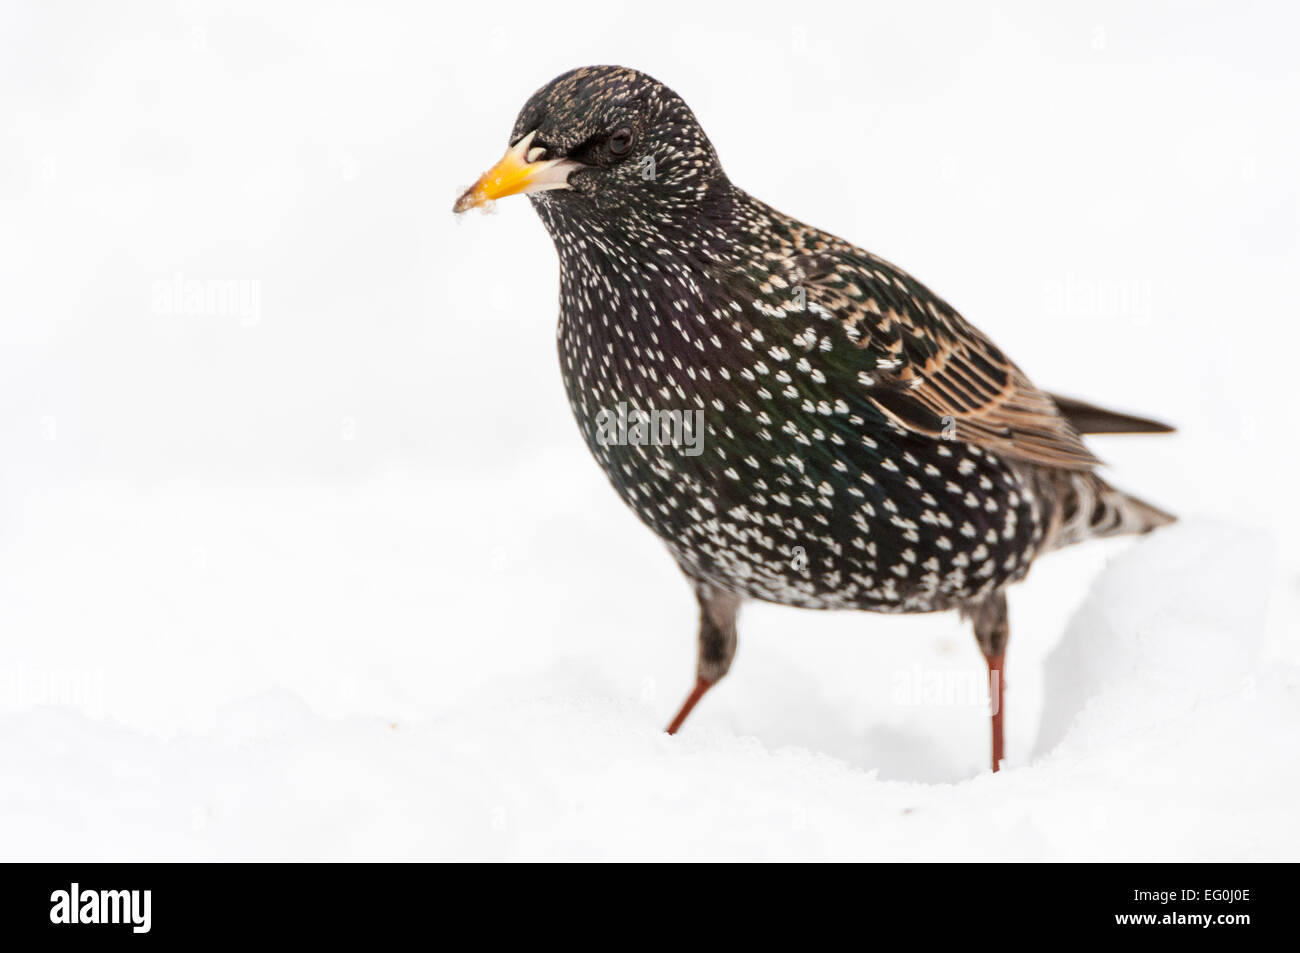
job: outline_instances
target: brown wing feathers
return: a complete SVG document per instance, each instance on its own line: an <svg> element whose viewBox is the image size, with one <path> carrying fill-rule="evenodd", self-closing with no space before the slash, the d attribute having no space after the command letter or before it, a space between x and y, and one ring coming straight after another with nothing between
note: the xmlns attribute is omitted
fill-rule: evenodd
<svg viewBox="0 0 1300 953"><path fill-rule="evenodd" d="M809 300L839 319L856 345L877 358L870 372L867 396L881 411L902 426L934 436L955 431L955 437L1011 458L1073 470L1087 470L1100 462L1083 443L1077 430L1049 395L1039 389L985 337L921 285L888 264L860 252L855 254L817 255L816 260L798 263L795 275L809 287Z"/></svg>

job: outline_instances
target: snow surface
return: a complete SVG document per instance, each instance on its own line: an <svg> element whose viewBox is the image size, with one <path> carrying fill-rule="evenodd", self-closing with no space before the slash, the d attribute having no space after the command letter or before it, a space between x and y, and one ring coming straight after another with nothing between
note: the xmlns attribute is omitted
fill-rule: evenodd
<svg viewBox="0 0 1300 953"><path fill-rule="evenodd" d="M1234 859L1295 858L1300 842L1293 801L1300 770L1300 671L1260 652L1272 572L1266 538L1207 522L1179 524L1128 547L1103 571L1046 660L1036 659L1034 633L1017 629L1009 677L1011 767L995 777L982 769L988 742L978 654L956 619L880 620L843 613L830 634L794 610L751 609L735 670L675 739L661 731L690 678L690 604L670 570L646 566L651 605L630 612L614 591L565 605L572 565L545 557L546 532L498 559L509 597L476 576L490 556L422 543L441 515L420 485L395 480L333 497L304 491L184 496L98 492L29 511L46 536L62 539L60 520L84 526L85 549L71 553L30 541L4 553L5 631L32 634L10 686L0 724L0 839L6 859L675 859ZM182 549L193 533L210 542L201 558ZM466 499L485 506L501 488L488 485ZM544 496L562 511L577 503L558 490ZM78 581L75 594L49 586L64 577Z"/></svg>
<svg viewBox="0 0 1300 953"><path fill-rule="evenodd" d="M1271 30L1226 3L1184 8L1100 3L1075 13L1012 5L807 5L812 30L756 3L744 22L686 3L585 16L576 0L562 26L516 30L429 5L88 6L74 17L38 4L0 12L0 643L0 860L315 858L1288 859L1300 858L1300 518L1295 503L1296 264L1300 264L1300 126L1278 121L1300 98L1291 48L1295 9L1261 6ZM561 70L583 62L625 62L661 76L693 103L734 180L782 209L850 237L912 270L997 340L1043 386L1179 423L1177 436L1095 440L1114 482L1182 515L1182 523L1144 539L1102 542L1047 557L1011 595L1007 770L990 775L982 661L966 626L950 615L903 618L746 606L735 668L674 739L661 733L693 679L695 606L669 557L613 496L573 430L554 359L555 255L527 204L500 202L494 216L452 220L450 202L495 156L525 95ZM190 309L166 297L174 281L244 282L244 310ZM826 162L866 162L850 193Z"/></svg>

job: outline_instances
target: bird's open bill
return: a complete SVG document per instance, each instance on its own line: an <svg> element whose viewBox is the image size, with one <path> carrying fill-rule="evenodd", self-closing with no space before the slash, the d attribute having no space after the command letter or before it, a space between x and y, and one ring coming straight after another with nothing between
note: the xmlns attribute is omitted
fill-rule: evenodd
<svg viewBox="0 0 1300 953"><path fill-rule="evenodd" d="M568 175L581 164L565 158L542 160L543 147L529 148L537 131L533 130L510 147L500 161L480 177L477 182L458 199L452 210L457 214L482 206L493 200L507 196L553 189L568 188Z"/></svg>

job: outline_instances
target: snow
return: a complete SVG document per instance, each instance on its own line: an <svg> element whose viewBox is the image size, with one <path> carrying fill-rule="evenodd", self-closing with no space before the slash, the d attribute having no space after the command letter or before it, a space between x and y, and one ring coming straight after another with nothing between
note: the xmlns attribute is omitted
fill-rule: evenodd
<svg viewBox="0 0 1300 953"><path fill-rule="evenodd" d="M1118 550L1042 665L1028 643L1009 673L1012 765L996 777L982 768L988 740L977 654L955 619L900 620L898 645L870 638L874 617L831 615L847 639L791 640L783 629L803 613L753 608L736 668L675 739L661 730L690 677L689 604L668 571L649 570L646 589L666 594L639 614L619 607L618 592L565 606L567 566L533 552L547 534L498 559L514 598L502 599L476 569L491 556L418 544L441 513L420 483L393 478L343 494L254 491L188 495L99 490L27 510L43 537L66 538L58 521L81 525L86 547L72 554L28 540L0 561L7 630L31 633L23 665L50 677L10 687L0 725L0 841L7 859L1085 859L1249 859L1293 857L1300 843L1292 804L1300 769L1300 678L1292 663L1262 657L1269 547L1255 534L1212 523L1184 523ZM474 512L502 489L490 484L467 494ZM191 560L181 537L207 539L207 555ZM561 511L581 504L559 487L547 498ZM133 532L114 538L103 514L112 511ZM79 591L58 593L50 581L75 578ZM445 589L425 584L461 570ZM1222 585L1244 598L1224 603ZM627 527L607 532L614 546Z"/></svg>
<svg viewBox="0 0 1300 953"><path fill-rule="evenodd" d="M1300 843L1294 800L1300 766L1300 517L1294 504L1298 127L1285 122L1299 91L1284 26L1262 31L1221 3L1179 17L1114 3L1076 14L1023 7L856 10L855 30L793 31L672 3L632 32L576 10L556 35L494 27L482 44L460 45L472 12L299 6L88 8L75 20L33 7L5 12L0 262L0 859L970 859L1295 860ZM1179 423L1179 435L1095 440L1112 481L1182 515L1182 523L1140 540L1107 541L1046 557L1011 595L1007 770L990 775L982 664L967 627L951 615L904 618L746 606L735 668L674 739L661 732L693 680L695 604L669 558L607 488L570 423L554 358L555 257L527 205L502 201L494 216L452 220L450 202L498 152L523 97L564 67L603 60L644 67L677 87L697 109L733 178L780 208L853 238L914 271L982 327L1046 387ZM848 157L867 163L851 194L824 166ZM235 282L232 307L172 291L178 276L210 297ZM789 129L836 148L788 149L772 115ZM867 59L845 46L866 31L879 40ZM751 67L763 55L791 66L772 75Z"/></svg>

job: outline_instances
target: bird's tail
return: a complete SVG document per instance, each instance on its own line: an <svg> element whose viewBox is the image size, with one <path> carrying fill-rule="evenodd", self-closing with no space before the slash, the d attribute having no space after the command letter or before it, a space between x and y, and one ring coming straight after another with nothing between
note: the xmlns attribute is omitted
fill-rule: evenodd
<svg viewBox="0 0 1300 953"><path fill-rule="evenodd" d="M1174 428L1158 421L1110 410L1076 399L1053 394L1049 395L1062 414L1080 434L1095 434L1099 433L1114 434L1163 433L1173 432Z"/></svg>
<svg viewBox="0 0 1300 953"><path fill-rule="evenodd" d="M1095 473L1057 471L1053 496L1059 503L1056 522L1049 545L1058 548L1089 539L1120 535L1141 534L1175 521L1176 517L1142 500L1115 488ZM1051 395L1060 412L1080 434L1171 433L1174 428L1157 421L1107 409L1073 398Z"/></svg>
<svg viewBox="0 0 1300 953"><path fill-rule="evenodd" d="M1175 521L1175 516L1112 486L1094 472L1059 472L1058 493L1060 504L1060 521L1052 535L1054 549L1090 539L1121 535L1142 534Z"/></svg>

